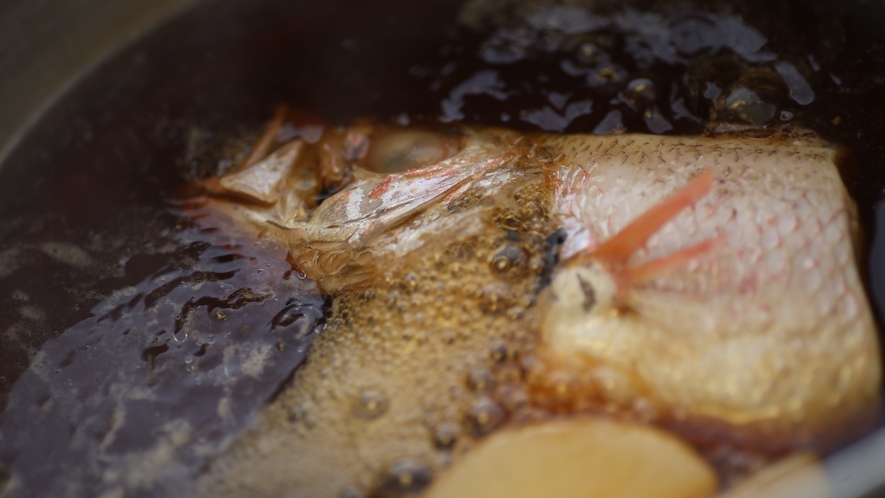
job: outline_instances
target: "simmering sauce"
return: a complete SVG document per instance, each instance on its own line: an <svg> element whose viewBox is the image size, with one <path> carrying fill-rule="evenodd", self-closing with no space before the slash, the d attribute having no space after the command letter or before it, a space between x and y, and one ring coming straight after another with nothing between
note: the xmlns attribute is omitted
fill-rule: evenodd
<svg viewBox="0 0 885 498"><path fill-rule="evenodd" d="M203 5L125 49L67 94L29 133L0 169L0 352L0 487L8 495L96 495L127 490L138 496L168 495L206 471L289 381L331 311L316 285L288 264L285 250L237 236L223 223L196 223L176 192L190 182L229 170L245 158L277 104L283 102L336 124L366 117L397 123L469 123L548 132L692 134L727 130L752 136L780 126L802 125L846 147L840 165L846 186L856 201L873 260L864 270L874 307L885 298L878 283L885 273L875 245L877 204L885 182L878 165L883 156L885 59L875 27L884 14L873 5L793 2L692 3L680 2L598 2L592 10L580 3L534 2L345 2L295 6L271 0L250 5L221 0ZM367 384L355 409L360 417L382 416L390 395ZM519 233L538 265L525 286L544 281L545 233ZM395 317L396 289L365 298L388 323L415 317ZM478 370L468 381L476 391L514 366L508 359L492 372ZM442 460L455 432L442 420L431 423ZM497 417L494 405L479 403L474 413L479 432ZM476 344L479 354L507 359L509 352L496 344ZM724 467L747 468L740 455L718 455ZM277 406L303 426L315 414ZM418 466L411 470L417 481L430 480Z"/></svg>

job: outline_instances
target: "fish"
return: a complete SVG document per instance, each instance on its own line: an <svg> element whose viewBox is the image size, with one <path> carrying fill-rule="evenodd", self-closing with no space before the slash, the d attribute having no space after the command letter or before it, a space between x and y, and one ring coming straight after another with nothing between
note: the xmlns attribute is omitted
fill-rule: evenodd
<svg viewBox="0 0 885 498"><path fill-rule="evenodd" d="M807 132L775 141L647 136L609 138L551 137L542 142L563 155L556 209L569 234L544 313L542 334L551 351L569 356L580 350L588 363L600 362L621 372L625 391L615 396L630 399L645 389L656 402L681 415L719 421L760 434L772 445L785 438L810 441L847 412L860 413L877 397L881 378L876 329L856 266L858 231L856 210L835 167L835 150ZM589 307L582 285L594 292L595 302Z"/></svg>
<svg viewBox="0 0 885 498"><path fill-rule="evenodd" d="M882 369L875 323L857 268L859 232L856 210L836 167L839 149L806 130L791 127L761 139L735 133L701 137L524 133L509 129L451 124L401 126L364 121L345 127L300 123L289 128L313 131L278 141L287 113L279 112L262 140L239 168L201 183L201 214L226 219L230 227L286 247L292 265L317 284L330 303L328 317L302 367L246 433L195 484L195 495L387 496L419 493L481 443L509 429L564 418L597 417L655 428L691 444L727 483L781 456L807 450L826 451L870 426L878 411ZM712 456L722 446L752 462L730 479L729 470Z"/></svg>

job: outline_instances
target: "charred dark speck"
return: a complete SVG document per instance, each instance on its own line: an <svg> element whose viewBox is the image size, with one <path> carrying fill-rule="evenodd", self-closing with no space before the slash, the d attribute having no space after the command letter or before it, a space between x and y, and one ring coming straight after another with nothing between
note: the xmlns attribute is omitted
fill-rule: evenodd
<svg viewBox="0 0 885 498"><path fill-rule="evenodd" d="M577 277L582 292L584 296L584 300L582 304L582 309L586 312L590 312L596 303L596 296L595 291L592 285L579 275Z"/></svg>
<svg viewBox="0 0 885 498"><path fill-rule="evenodd" d="M559 260L560 249L566 238L565 230L559 229L544 240L547 248L541 278L539 282L538 290L542 289L550 284L553 270L556 266Z"/></svg>

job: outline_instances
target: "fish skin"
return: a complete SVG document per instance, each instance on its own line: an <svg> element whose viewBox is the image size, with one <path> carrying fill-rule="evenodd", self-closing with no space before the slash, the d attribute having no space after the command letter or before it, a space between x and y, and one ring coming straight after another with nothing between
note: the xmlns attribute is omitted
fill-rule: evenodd
<svg viewBox="0 0 885 498"><path fill-rule="evenodd" d="M881 367L875 323L856 268L857 213L835 167L836 150L809 134L799 133L771 140L641 136L553 136L541 142L558 155L556 214L562 219L567 234L563 258L589 252L702 171L711 170L716 180L711 192L656 233L632 260L637 265L714 237L714 248L689 264L676 265L649 282L631 289L625 301L630 313L578 312L578 303L549 300L542 327L543 342L554 356L583 355L592 363L618 368L660 405L683 416L718 420L778 438L810 439L847 415L871 411L877 405L881 382ZM556 279L591 263L593 258L576 258L583 261L562 265L549 293L556 294Z"/></svg>
<svg viewBox="0 0 885 498"><path fill-rule="evenodd" d="M773 437L779 441L770 452L805 446L836 425L877 408L882 375L875 326L855 265L856 214L834 164L835 149L802 131L772 139L520 134L509 130L462 127L461 151L437 166L389 175L355 170L352 181L316 209L308 207L306 183L315 162L298 163L276 206L216 199L216 211L254 226L289 248L292 261L332 298L332 323L319 338L295 380L264 413L251 434L235 445L200 484L201 494L219 496L248 492L263 496L298 488L303 496L332 496L353 489L372 490L387 463L401 457L423 461L434 473L448 464L426 434L428 420L462 418L475 398L461 380L487 356L482 347L491 339L516 341L538 354L549 370L571 369L599 383L572 406L620 407L613 415L630 417L634 406L651 404L660 416L649 421L667 426L711 423L721 428L719 435L750 447ZM597 271L592 250L707 168L717 178L712 192L664 226L631 261L637 265L713 237L717 240L710 252L629 290L625 310L603 314L566 292L581 271ZM539 290L547 278L534 262L519 280L502 280L487 271L489 251L478 250L462 278L449 271L451 251L468 240L491 247L504 237L491 211L505 208L529 214L536 238L562 230L566 236L549 288ZM392 398L387 413L368 428L349 416L357 386L371 384ZM454 285L402 287L430 261L442 269ZM453 344L445 338L452 324L442 306L458 311L466 337ZM292 428L290 410L307 405L312 418L310 430ZM391 328L413 329L412 317L420 317L423 343L389 334ZM491 288L511 290L503 306L482 302ZM387 311L378 295L399 294L399 307ZM513 202L521 187L534 193L536 200ZM529 262L542 260L542 246L526 251ZM244 480L233 484L224 477L233 473ZM442 392L448 392L446 406L437 405Z"/></svg>

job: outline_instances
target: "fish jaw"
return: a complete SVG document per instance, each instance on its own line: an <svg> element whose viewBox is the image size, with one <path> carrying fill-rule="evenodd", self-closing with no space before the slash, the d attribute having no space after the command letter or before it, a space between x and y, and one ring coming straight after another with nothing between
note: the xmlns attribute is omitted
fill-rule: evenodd
<svg viewBox="0 0 885 498"><path fill-rule="evenodd" d="M556 210L567 233L562 258L589 253L620 232L627 224L706 169L716 178L712 191L657 232L631 260L637 266L714 238L712 246L684 264L671 266L646 282L632 285L616 307L603 305L587 308L582 283L590 280L599 261L581 255L558 269L543 300L541 333L547 354L560 363L580 358L587 368L615 368L627 381L619 396L624 404L643 397L678 419L709 419L767 434L781 434L795 441L809 439L827 425L875 408L882 379L875 324L854 261L855 210L834 164L835 151L813 137L801 135L788 140L721 139L636 136L604 137L586 136L550 137L545 143L559 159Z"/></svg>

